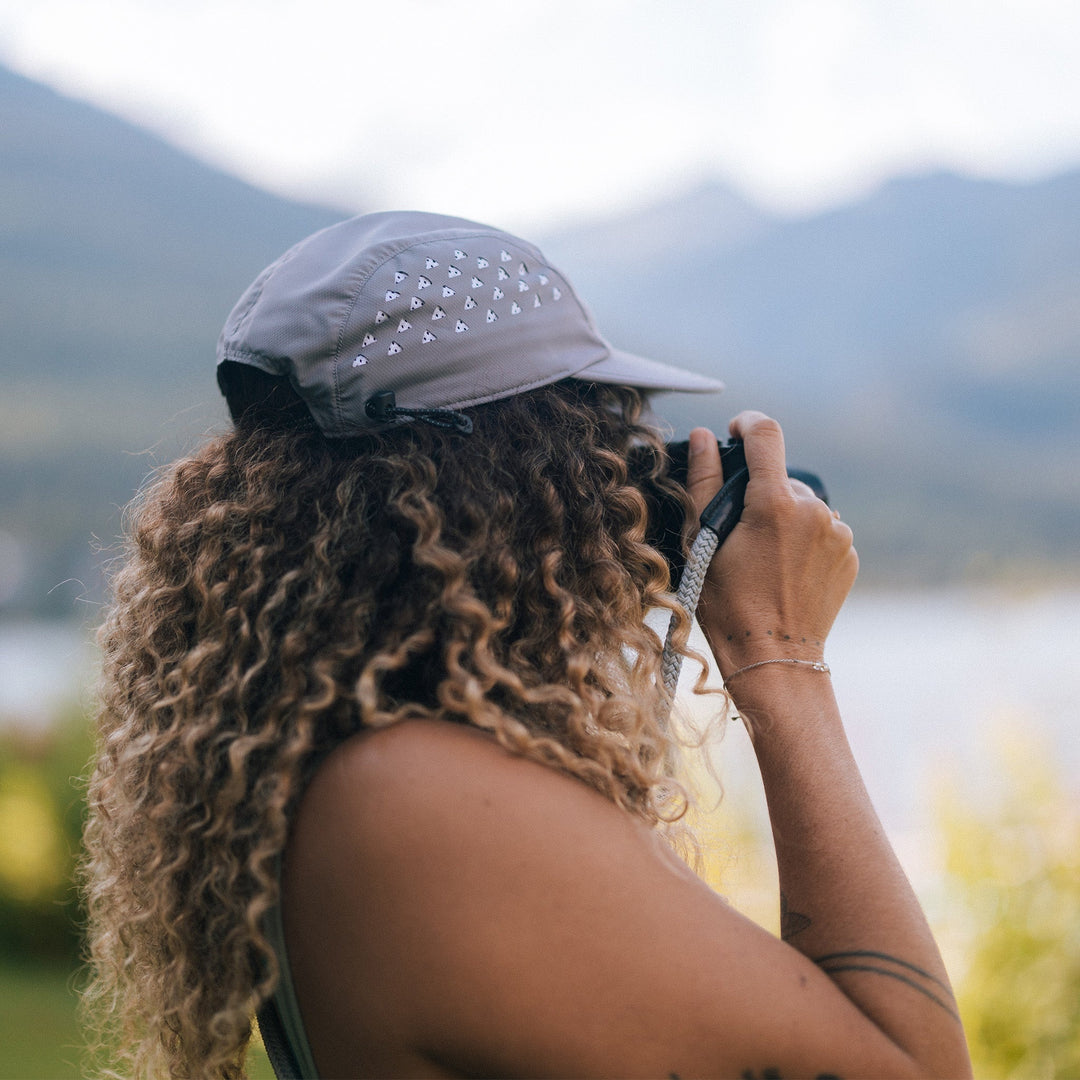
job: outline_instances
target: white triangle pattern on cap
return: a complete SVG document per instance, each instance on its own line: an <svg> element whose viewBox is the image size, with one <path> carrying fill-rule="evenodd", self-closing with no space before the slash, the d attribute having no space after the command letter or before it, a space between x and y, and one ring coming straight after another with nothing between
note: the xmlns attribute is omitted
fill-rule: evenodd
<svg viewBox="0 0 1080 1080"><path fill-rule="evenodd" d="M412 212L367 215L337 224L301 242L260 275L233 310L218 343L218 359L247 363L290 378L327 436L343 436L380 426L366 415L363 403L380 390L394 390L398 406L416 409L461 409L570 377L653 390L704 392L723 389L718 380L614 349L600 335L569 283L533 246L503 232L462 219ZM454 329L449 336L438 331L440 324Z"/></svg>
<svg viewBox="0 0 1080 1080"><path fill-rule="evenodd" d="M711 391L719 389L716 380L608 347L610 354L576 373L580 377L608 384L634 385L644 389L680 389L694 391ZM518 265L515 292L521 294L535 290L530 308L543 307L544 297L551 303L559 303L563 297L562 290L552 282L549 268L531 270L523 259ZM505 290L496 285L493 290L491 306L486 309L485 323L491 324L499 319L498 302L508 299ZM426 257L425 269L435 272L444 267L448 279L461 276L461 269L450 262ZM502 306L503 314L520 315L525 310L514 298ZM443 301L452 301L457 292L448 285L441 285ZM509 281L511 276L502 265L497 265L496 281ZM462 305L464 312L477 307L474 296L467 294ZM431 317L434 321L447 317L448 311L441 305L436 307ZM467 333L471 327L461 319L456 319L455 333ZM479 255L477 269L482 270L491 266L488 256ZM504 249L500 249L498 256L501 264L511 261L513 257ZM470 283L478 290L486 285L484 279L474 275ZM397 335L412 327L403 317L398 325ZM459 261L468 257L468 253L457 247L452 253ZM419 338L423 344L436 339L426 329ZM412 298L409 307L415 309L423 304L418 298ZM438 283L438 278L423 278L426 287ZM398 269L393 275L395 280L402 280L406 275ZM370 344L371 330L365 333L364 344ZM407 337L395 354L409 345Z"/></svg>
<svg viewBox="0 0 1080 1080"><path fill-rule="evenodd" d="M444 319L453 310L457 291L447 283L440 284L439 270L443 268L448 279L460 277L463 272L455 264L426 256L424 264L429 274L419 279L424 287L439 286L443 303L436 306L429 317L433 320ZM562 298L562 291L550 284L550 273L531 272L526 262L522 259L518 264L515 290L519 295L537 289L531 307L543 307L541 288L549 303L558 303ZM392 326L397 314L391 304L402 296L390 288L384 291L379 287L374 292L382 291L384 306L377 311L374 321L375 326L364 331L362 346L367 347L379 340L373 330L381 324ZM491 302L486 311L486 323L494 323L499 317L499 302L508 299L505 290L496 285L493 289ZM400 316L394 335L406 335L396 342L403 351L410 343L410 336L405 333L414 327L406 317ZM502 313L519 314L524 310L515 299L501 306ZM467 293L461 305L463 312L478 307L473 294ZM478 291L487 285L483 278L473 274L470 285ZM478 273L491 265L488 257L482 255L477 258ZM511 275L499 264L495 277L500 281L508 281ZM459 333L467 332L471 327L461 319L456 319L455 330ZM408 275L401 270L391 270L393 281L401 283ZM425 303L417 297L409 299L409 309L414 312ZM452 252L459 261L468 257L468 252L456 247ZM502 247L497 256L502 263L513 257Z"/></svg>

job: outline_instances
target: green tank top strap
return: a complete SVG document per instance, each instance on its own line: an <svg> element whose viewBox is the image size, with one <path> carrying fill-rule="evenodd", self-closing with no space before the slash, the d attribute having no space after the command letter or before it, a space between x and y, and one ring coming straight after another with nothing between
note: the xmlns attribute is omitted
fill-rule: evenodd
<svg viewBox="0 0 1080 1080"><path fill-rule="evenodd" d="M284 930L280 906L276 904L265 916L264 931L277 958L279 967L279 980L275 992L258 1012L258 1022L264 1045L278 1080L319 1080L297 1001L285 944Z"/></svg>

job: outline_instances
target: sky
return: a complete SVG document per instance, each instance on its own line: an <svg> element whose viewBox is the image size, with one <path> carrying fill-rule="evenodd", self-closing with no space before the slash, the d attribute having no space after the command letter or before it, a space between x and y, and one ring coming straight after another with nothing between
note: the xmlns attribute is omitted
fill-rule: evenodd
<svg viewBox="0 0 1080 1080"><path fill-rule="evenodd" d="M555 225L607 216L717 178L775 213L804 214L859 197L891 175L945 168L976 176L1030 180L1080 164L1080 5L1073 0L548 0L184 0L0 0L0 63L148 127L201 158L276 192L352 210L404 207L460 214L512 228Z"/></svg>

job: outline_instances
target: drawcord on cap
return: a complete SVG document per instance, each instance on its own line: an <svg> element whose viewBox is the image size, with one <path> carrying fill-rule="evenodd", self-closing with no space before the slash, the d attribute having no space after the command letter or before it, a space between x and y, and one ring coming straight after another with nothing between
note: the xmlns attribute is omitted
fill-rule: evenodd
<svg viewBox="0 0 1080 1080"><path fill-rule="evenodd" d="M460 412L447 409L417 409L397 407L394 391L382 390L371 396L365 404L366 415L377 422L386 423L398 418L416 419L438 427L457 431L462 434L469 434L474 430L471 418Z"/></svg>

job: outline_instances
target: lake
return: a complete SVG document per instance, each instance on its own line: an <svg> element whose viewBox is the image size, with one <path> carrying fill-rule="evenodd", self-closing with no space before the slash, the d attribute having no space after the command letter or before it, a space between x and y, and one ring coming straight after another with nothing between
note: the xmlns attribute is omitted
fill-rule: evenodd
<svg viewBox="0 0 1080 1080"><path fill-rule="evenodd" d="M1002 775L1002 757L1015 737L1042 747L1068 787L1080 799L1080 591L1016 593L1001 589L954 588L900 593L855 590L840 614L827 645L826 656L850 741L877 810L891 836L906 834L914 845L929 823L934 784L951 784L964 793L993 796ZM740 724L729 724L715 756L731 797L755 800L760 785L748 739Z"/></svg>
<svg viewBox="0 0 1080 1080"><path fill-rule="evenodd" d="M834 627L827 654L850 739L875 803L888 830L895 834L924 826L931 778L940 773L984 790L992 788L1001 769L994 750L997 733L1003 730L1044 742L1072 789L1080 785L1080 591L1014 593L1001 589L947 589L901 593L855 589ZM0 724L45 725L63 703L88 698L95 660L90 631L74 623L0 622ZM717 756L734 794L742 784L754 785L756 772L741 725L729 724Z"/></svg>

